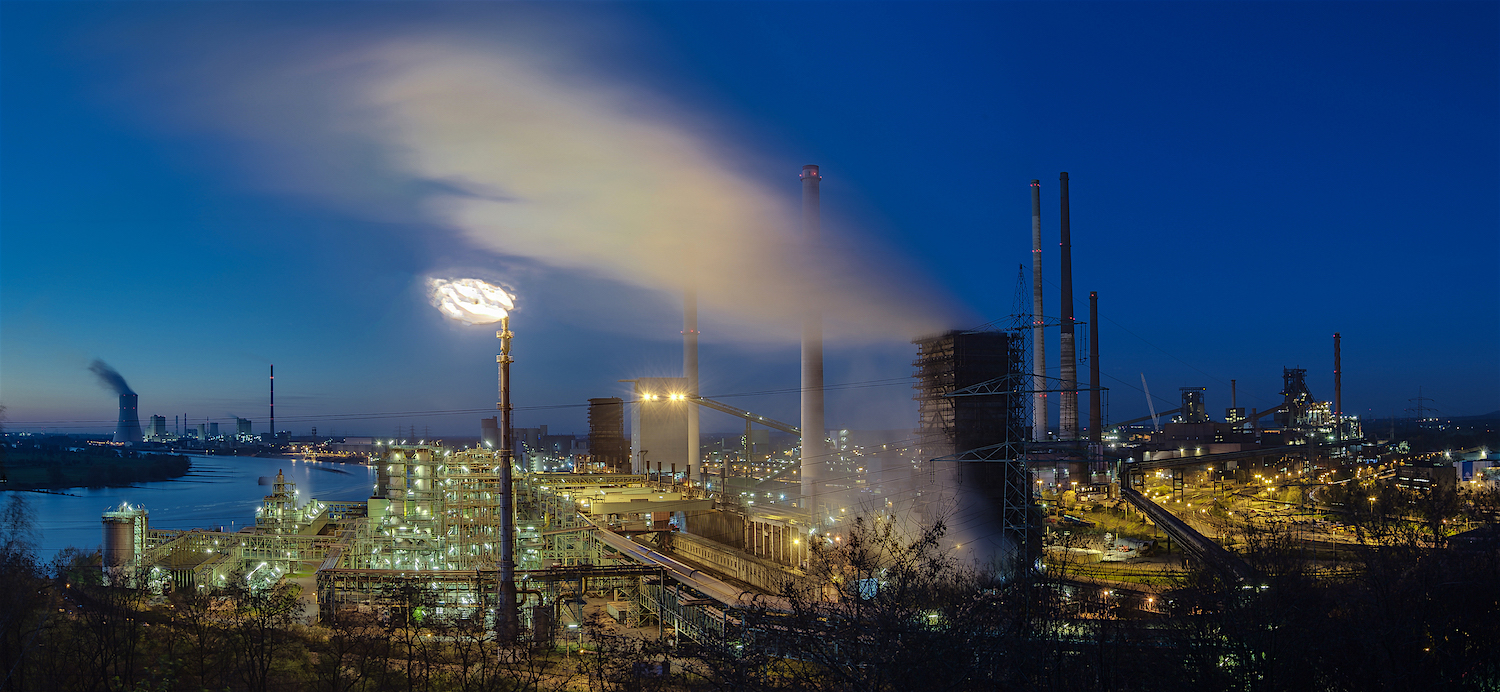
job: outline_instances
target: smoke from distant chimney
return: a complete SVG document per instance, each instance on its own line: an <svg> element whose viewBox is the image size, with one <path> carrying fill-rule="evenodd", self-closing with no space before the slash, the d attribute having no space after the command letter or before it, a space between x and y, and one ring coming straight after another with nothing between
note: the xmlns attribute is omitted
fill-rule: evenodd
<svg viewBox="0 0 1500 692"><path fill-rule="evenodd" d="M88 368L99 378L101 383L119 395L134 395L135 393L120 374L110 366L101 360L95 359Z"/></svg>

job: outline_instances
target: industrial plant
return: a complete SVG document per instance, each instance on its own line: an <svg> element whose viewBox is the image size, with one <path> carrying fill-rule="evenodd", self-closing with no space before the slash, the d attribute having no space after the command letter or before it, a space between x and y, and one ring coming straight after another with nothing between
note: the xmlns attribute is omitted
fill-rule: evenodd
<svg viewBox="0 0 1500 692"><path fill-rule="evenodd" d="M548 641L585 619L584 603L602 603L623 626L668 628L678 636L705 642L750 635L758 616L786 606L775 598L788 584L808 579L808 562L820 547L842 543L860 518L893 522L912 532L943 525L942 549L1005 579L1038 570L1055 550L1058 497L1089 493L1118 502L1202 562L1240 581L1254 578L1247 565L1146 491L1157 479L1168 478L1178 498L1195 477L1267 469L1309 474L1369 458L1361 420L1342 411L1338 336L1334 334L1332 402L1315 399L1301 367L1284 370L1283 404L1245 414L1232 387L1223 421L1212 419L1204 387L1181 387L1181 406L1140 419L1106 424L1108 388L1101 386L1097 292L1090 291L1088 321L1075 319L1067 173L1060 174L1060 315L1044 315L1041 182L1032 180L1032 310L974 329L924 335L914 340L913 389L918 416L909 430L888 435L826 426L822 314L811 299L802 308L800 420L780 421L703 396L699 390L698 317L694 291L683 294L682 376L629 378L630 398L589 399L587 454L574 456L567 471L550 470L533 455L548 437L545 429L518 431L511 421L510 383L513 296L505 289L476 279L432 280L432 302L446 317L475 325L498 325L498 416L481 420L479 445L467 449L426 441L375 440L369 456L378 480L367 498L304 497L281 475L276 476L253 524L237 531L151 528L148 508L123 506L104 514L107 577L159 591L214 589L235 580L268 585L294 572L313 573L319 618L402 607L416 592L438 617L479 618L508 640ZM801 169L802 237L815 246L820 233L820 170L811 164ZM118 376L99 375L120 392L119 443L142 443L136 396ZM744 434L706 448L698 417L703 408L744 421ZM1047 362L1047 334L1059 335L1060 354ZM165 435L165 418L152 417L148 438ZM1048 414L1053 400L1060 415L1055 427ZM250 421L236 419L242 436Z"/></svg>

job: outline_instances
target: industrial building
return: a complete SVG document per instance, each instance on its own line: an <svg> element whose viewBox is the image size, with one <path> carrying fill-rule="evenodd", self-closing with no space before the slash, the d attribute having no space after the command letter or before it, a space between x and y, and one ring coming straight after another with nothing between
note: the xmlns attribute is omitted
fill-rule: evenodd
<svg viewBox="0 0 1500 692"><path fill-rule="evenodd" d="M636 379L633 383L633 401L631 405L631 429L632 471L637 474L658 473L664 471L687 473L689 468L689 410L696 407L688 398L688 378L657 377ZM696 447L697 440L691 442Z"/></svg>
<svg viewBox="0 0 1500 692"><path fill-rule="evenodd" d="M258 511L255 525L236 532L153 529L144 508L124 507L104 513L105 569L109 579L130 581L153 589L208 589L241 578L253 584L271 583L292 571L314 571L319 617L330 620L344 610L393 607L419 590L423 605L440 617L493 617L499 583L501 488L497 454L486 450L453 450L434 445L392 445L380 463L374 497L364 500L310 498L300 502L294 485L278 474ZM718 636L736 620L724 611L743 606L744 589L704 574L676 559L641 547L652 561L630 553L627 536L647 534L659 550L673 542L684 559L714 565L735 580L767 590L789 573L793 544L780 528L763 532L742 521L731 543L750 546L749 552L671 530L673 522L731 525L713 500L682 484L658 483L634 474L526 474L516 480L516 558L523 625L533 638L546 639L560 622L580 622L576 596L586 593L608 598L633 624L664 622L686 636ZM682 576L675 588L660 580L664 574ZM709 603L723 610L707 618Z"/></svg>
<svg viewBox="0 0 1500 692"><path fill-rule="evenodd" d="M689 638L718 636L744 623L747 608L776 608L765 595L802 574L815 541L839 541L856 514L901 518L949 527L943 545L960 559L1012 573L1031 568L1041 549L1032 506L1033 470L1048 464L1053 473L1107 477L1116 470L1105 459L1096 293L1091 293L1088 323L1073 318L1067 175L1061 174L1062 317L1042 316L1039 183L1032 184L1034 265L1032 314L1015 315L1009 328L953 331L915 340L916 445L898 443L898 435L862 443L852 431L825 427L822 316L811 300L802 312L800 419L795 426L706 398L698 392L697 306L691 286L684 292L683 376L630 378L632 397L589 399L589 473L552 473L544 461L580 450L573 437L509 425L509 322L501 322L501 416L482 419L480 448L461 450L430 443L376 446L377 484L370 498L300 498L279 474L252 527L236 532L151 530L145 510L127 507L105 514L107 568L112 576L162 588L210 588L232 578L267 581L291 571L313 571L320 616L333 619L346 609L388 608L418 593L438 616L514 619L535 640L546 640L560 623L581 621L580 597L606 598L622 621L670 626ZM1160 462L1188 447L1260 443L1259 420L1275 412L1281 425L1310 435L1347 430L1336 402L1331 409L1313 400L1299 370L1287 369L1284 405L1248 416L1231 404L1229 423L1209 419L1206 388L1182 387L1178 419L1143 436L1141 461ZM705 458L698 421L701 406L744 420L744 436L723 438ZM811 248L818 246L820 172L808 165L802 169L803 232ZM1058 377L1050 377L1043 344L1046 327L1062 333ZM1060 422L1054 437L1048 426L1048 395L1056 395ZM1075 329L1087 325L1087 355L1079 359ZM1089 391L1086 436L1078 392ZM1090 366L1088 386L1078 383L1080 361ZM121 428L128 435L125 394L121 396ZM520 609L501 617L513 596Z"/></svg>
<svg viewBox="0 0 1500 692"><path fill-rule="evenodd" d="M588 425L589 423L588 446L594 462L610 472L622 472L630 462L630 448L626 441L624 429L624 401L617 397L589 399Z"/></svg>
<svg viewBox="0 0 1500 692"><path fill-rule="evenodd" d="M211 588L232 577L266 581L298 568L315 571L319 614L330 619L343 609L389 606L418 589L438 615L501 617L508 594L519 594L519 619L538 640L568 615L579 593L607 593L629 621L667 623L685 636L723 636L752 596L799 575L814 540L831 540L852 496L867 493L866 468L846 434L833 447L823 423L821 318L810 307L803 326L803 426L794 426L700 397L697 392L696 301L690 289L684 296L684 376L634 379L632 400L591 400L591 449L599 461L630 473L556 474L530 467L527 453L563 452L544 428L508 430L508 327L501 321L501 417L482 422L483 449L453 450L435 444L387 445L378 461L377 484L370 499L300 498L280 475L258 513L256 525L237 532L152 530L144 510L105 517L113 543L111 573L159 588ZM702 465L697 419L700 405L745 420L743 471L731 485L730 458L720 456L715 480ZM805 166L802 173L804 231L814 243L818 233L818 167ZM785 459L756 459L755 442L770 442L758 425L799 439ZM515 590L505 589L508 546L514 545ZM629 446L622 430L627 405L631 424ZM508 513L505 499L513 493L516 500ZM516 529L510 536L503 527L512 520Z"/></svg>
<svg viewBox="0 0 1500 692"><path fill-rule="evenodd" d="M149 420L149 426L145 436L145 441L156 442L168 442L171 438L167 430L164 416L152 415Z"/></svg>

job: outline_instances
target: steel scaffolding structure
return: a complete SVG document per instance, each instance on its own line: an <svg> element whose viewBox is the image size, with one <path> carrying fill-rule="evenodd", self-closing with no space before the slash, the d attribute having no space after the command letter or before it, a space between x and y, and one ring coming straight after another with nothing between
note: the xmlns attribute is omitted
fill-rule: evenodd
<svg viewBox="0 0 1500 692"><path fill-rule="evenodd" d="M500 502L501 484L496 455L491 451L467 450L452 456L438 470L442 475L440 488L443 504L443 533L449 540L446 557L448 569L466 570L493 567L500 558Z"/></svg>
<svg viewBox="0 0 1500 692"><path fill-rule="evenodd" d="M916 369L915 397L919 408L919 434L925 456L945 456L1002 442L1020 442L1026 439L1028 397L1017 395L1027 387L1021 377L1030 377L1025 365L1027 348L1022 330L953 332L917 341L919 356L913 364ZM955 392L986 383L1007 383L1004 388L996 387L964 397L952 396Z"/></svg>

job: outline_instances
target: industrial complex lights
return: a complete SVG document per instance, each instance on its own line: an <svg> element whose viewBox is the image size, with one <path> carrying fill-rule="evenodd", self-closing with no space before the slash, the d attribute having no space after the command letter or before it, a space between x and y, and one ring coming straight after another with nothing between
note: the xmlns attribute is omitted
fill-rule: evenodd
<svg viewBox="0 0 1500 692"><path fill-rule="evenodd" d="M455 280L429 279L430 297L433 305L450 318L477 325L499 322L508 316L508 312L514 309L513 297L501 288L478 279L459 279Z"/></svg>

